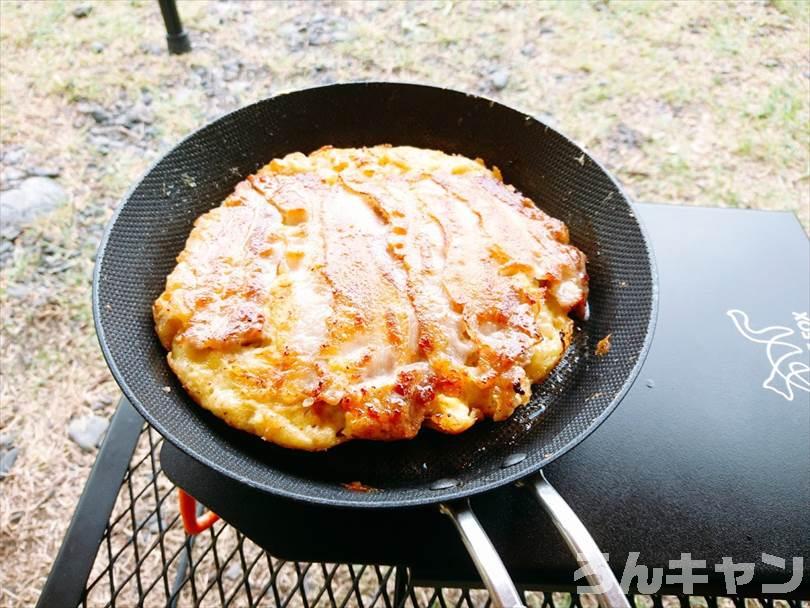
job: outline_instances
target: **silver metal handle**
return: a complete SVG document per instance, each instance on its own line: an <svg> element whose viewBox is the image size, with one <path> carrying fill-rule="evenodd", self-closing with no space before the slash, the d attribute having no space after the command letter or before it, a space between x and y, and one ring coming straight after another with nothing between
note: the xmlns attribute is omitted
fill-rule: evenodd
<svg viewBox="0 0 810 608"><path fill-rule="evenodd" d="M514 585L508 572L486 533L471 508L468 501L464 500L450 504L446 503L440 505L441 512L450 517L458 530L465 546L490 594L494 608L526 608Z"/></svg>
<svg viewBox="0 0 810 608"><path fill-rule="evenodd" d="M531 489L543 508L550 516L554 524L563 537L570 550L574 553L580 566L587 566L587 579L591 586L601 589L602 593L597 594L600 605L604 608L630 608L630 604L622 591L619 583L591 535L571 508L547 480L542 472L525 484Z"/></svg>

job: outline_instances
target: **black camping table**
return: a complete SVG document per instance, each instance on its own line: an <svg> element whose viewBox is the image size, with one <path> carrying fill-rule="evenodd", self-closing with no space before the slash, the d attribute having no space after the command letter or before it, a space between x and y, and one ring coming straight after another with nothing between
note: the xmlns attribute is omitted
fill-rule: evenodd
<svg viewBox="0 0 810 608"><path fill-rule="evenodd" d="M757 598L770 607L776 597L797 608L810 598L810 303L810 245L795 216L785 213L637 204L637 209L651 236L659 270L660 312L652 348L637 382L613 415L586 442L545 469L547 475L588 527L620 578L632 553L637 564L661 570L661 587L632 584L632 594L653 594L635 605L690 606L699 595L712 607L729 595L732 605L743 606L746 598ZM489 599L451 523L430 509L412 509L381 513L310 507L257 493L203 467L167 443L122 398L40 599L39 606L383 606L485 606ZM593 599L576 593L575 562L546 517L525 491L510 486L476 498L471 502L524 595L527 606L594 606ZM224 519L194 538L185 534L177 511L178 486L218 513ZM683 584L683 566L691 558L694 568L691 586ZM737 577L734 591L726 586L726 571Z"/></svg>

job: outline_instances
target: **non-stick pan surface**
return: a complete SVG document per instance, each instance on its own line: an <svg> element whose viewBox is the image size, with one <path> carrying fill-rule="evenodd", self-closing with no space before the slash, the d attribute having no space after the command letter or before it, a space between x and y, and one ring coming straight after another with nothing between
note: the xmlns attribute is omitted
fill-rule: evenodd
<svg viewBox="0 0 810 608"><path fill-rule="evenodd" d="M107 229L99 251L94 282L94 313L101 347L118 384L144 417L175 445L203 463L242 482L275 494L327 505L361 507L397 507L445 501L485 491L517 479L555 459L585 437L610 413L632 383L648 347L656 310L655 278L650 248L625 195L606 171L579 147L544 123L490 100L440 88L396 83L355 83L304 90L261 101L224 116L186 138L159 160L127 195ZM458 437L423 430L415 440L387 443L354 441L322 453L306 453L283 449L231 428L192 402L168 367L165 353L156 336L150 306L160 293L197 216L220 204L236 183L273 158L295 151L308 153L326 144L341 147L381 144L422 146L479 158L501 169L504 179L569 226L572 242L587 254L590 279L590 320L579 324L572 348L554 374L534 391L532 401L504 423L484 422ZM613 347L603 358L593 355L598 340L611 334ZM346 489L341 483L359 481L378 490L364 494Z"/></svg>

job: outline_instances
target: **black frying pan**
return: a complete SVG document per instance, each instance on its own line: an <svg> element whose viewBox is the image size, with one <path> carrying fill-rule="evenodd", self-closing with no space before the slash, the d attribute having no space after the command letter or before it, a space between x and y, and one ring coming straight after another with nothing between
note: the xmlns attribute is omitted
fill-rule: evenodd
<svg viewBox="0 0 810 608"><path fill-rule="evenodd" d="M316 504L356 508L387 508L443 503L469 543L495 601L507 605L520 602L502 566L463 498L522 479L565 453L592 432L615 408L635 378L650 342L656 307L655 272L648 243L625 194L608 173L575 143L533 118L487 99L439 88L399 83L357 83L326 86L277 96L230 113L187 137L154 165L124 199L108 227L99 250L94 279L94 312L99 341L112 373L131 402L169 441L206 465L241 482L272 493ZM326 144L341 147L381 144L406 144L482 158L501 169L504 179L569 226L572 242L587 254L590 279L590 319L578 324L571 349L551 377L535 390L531 402L502 423L483 422L458 437L423 430L415 440L387 443L354 441L322 453L305 453L279 448L228 426L192 402L166 364L166 354L155 334L150 304L158 297L197 216L220 204L240 180L270 160L296 150L308 153ZM602 569L609 570L578 520L540 474L529 485L571 538L572 546ZM597 341L611 333L613 346L605 357L594 356ZM379 490L366 493L348 491L341 483L358 480ZM619 592L605 601L625 605Z"/></svg>

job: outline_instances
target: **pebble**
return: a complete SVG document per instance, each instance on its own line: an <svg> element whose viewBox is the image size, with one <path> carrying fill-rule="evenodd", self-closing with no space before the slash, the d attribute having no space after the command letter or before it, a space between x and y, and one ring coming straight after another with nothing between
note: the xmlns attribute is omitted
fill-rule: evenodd
<svg viewBox="0 0 810 608"><path fill-rule="evenodd" d="M67 192L55 181L46 177L32 177L27 179L17 188L0 192L0 236L11 241L20 234L22 227L37 218L65 204L68 199Z"/></svg>
<svg viewBox="0 0 810 608"><path fill-rule="evenodd" d="M28 172L30 175L44 177L58 177L61 173L60 169L53 167L32 167Z"/></svg>
<svg viewBox="0 0 810 608"><path fill-rule="evenodd" d="M108 420L99 416L93 415L87 415L73 420L69 423L68 430L68 434L71 440L75 442L80 448L86 451L91 451L99 446L106 431L109 425Z"/></svg>
<svg viewBox="0 0 810 608"><path fill-rule="evenodd" d="M159 532L160 528L157 513L153 513L145 520L143 520L138 524L142 532L153 534Z"/></svg>
<svg viewBox="0 0 810 608"><path fill-rule="evenodd" d="M110 120L110 116L105 110L101 109L96 109L89 112L92 117L98 124L102 124L107 122Z"/></svg>
<svg viewBox="0 0 810 608"><path fill-rule="evenodd" d="M10 165L14 165L19 163L25 158L26 152L24 148L17 146L19 147L10 148L5 151L2 156L4 163Z"/></svg>
<svg viewBox="0 0 810 608"><path fill-rule="evenodd" d="M93 410L97 410L102 409L112 404L114 399L113 396L105 394L97 395L87 394L84 400L87 405Z"/></svg>
<svg viewBox="0 0 810 608"><path fill-rule="evenodd" d="M159 56L164 54L164 47L154 43L147 43L143 42L139 46L140 51L146 54L152 55Z"/></svg>
<svg viewBox="0 0 810 608"><path fill-rule="evenodd" d="M227 62L222 65L223 73L223 80L227 82L233 81L239 77L240 70L243 66L242 62L238 60L233 60Z"/></svg>
<svg viewBox="0 0 810 608"><path fill-rule="evenodd" d="M92 5L79 5L73 9L72 14L75 18L80 19L84 18L90 15L92 11Z"/></svg>
<svg viewBox="0 0 810 608"><path fill-rule="evenodd" d="M547 113L539 112L535 116L538 120L545 125L551 128L557 128L557 122L556 118L552 115Z"/></svg>
<svg viewBox="0 0 810 608"><path fill-rule="evenodd" d="M620 123L616 128L615 134L611 138L622 146L638 149L644 141L644 137L642 133L623 123Z"/></svg>
<svg viewBox="0 0 810 608"><path fill-rule="evenodd" d="M95 42L91 44L91 49L94 53L98 54L102 53L105 49L105 45L99 42Z"/></svg>
<svg viewBox="0 0 810 608"><path fill-rule="evenodd" d="M508 84L510 78L510 74L508 70L504 68L497 68L490 76L490 81L493 87L497 90L503 90Z"/></svg>
<svg viewBox="0 0 810 608"><path fill-rule="evenodd" d="M80 102L77 106L77 110L82 113L90 115L94 119L96 123L101 124L109 122L110 116L108 112L98 104L89 102Z"/></svg>
<svg viewBox="0 0 810 608"><path fill-rule="evenodd" d="M111 148L118 147L122 144L113 140L105 135L97 135L93 134L89 139L94 146L100 154L104 155L108 154Z"/></svg>
<svg viewBox="0 0 810 608"><path fill-rule="evenodd" d="M0 264L4 264L12 258L14 247L12 243L4 238L0 239Z"/></svg>
<svg viewBox="0 0 810 608"><path fill-rule="evenodd" d="M331 16L320 12L316 12L307 18L299 18L281 25L277 30L280 36L284 39L291 50L299 50L305 46L322 46L353 39L354 35L350 28L350 22L345 18L335 15Z"/></svg>
<svg viewBox="0 0 810 608"><path fill-rule="evenodd" d="M120 118L116 122L130 128L137 126L139 124L150 124L155 121L152 113L142 104L137 104Z"/></svg>
<svg viewBox="0 0 810 608"><path fill-rule="evenodd" d="M0 174L0 180L5 185L11 184L15 185L27 176L26 172L14 166L5 167Z"/></svg>
<svg viewBox="0 0 810 608"><path fill-rule="evenodd" d="M32 289L29 285L21 284L12 284L6 288L6 293L9 298L19 300L23 300L27 298L32 291ZM0 439L0 447L4 447L2 439Z"/></svg>
<svg viewBox="0 0 810 608"><path fill-rule="evenodd" d="M229 566L223 573L225 577L231 580L235 580L241 575L242 571L240 565L235 563Z"/></svg>
<svg viewBox="0 0 810 608"><path fill-rule="evenodd" d="M6 477L10 472L17 458L18 452L18 448L10 448L12 449L0 452L0 478Z"/></svg>
<svg viewBox="0 0 810 608"><path fill-rule="evenodd" d="M0 435L0 449L9 449L13 447L14 440L16 439L16 435L11 432L5 432Z"/></svg>

